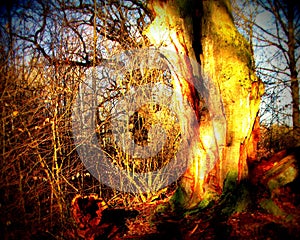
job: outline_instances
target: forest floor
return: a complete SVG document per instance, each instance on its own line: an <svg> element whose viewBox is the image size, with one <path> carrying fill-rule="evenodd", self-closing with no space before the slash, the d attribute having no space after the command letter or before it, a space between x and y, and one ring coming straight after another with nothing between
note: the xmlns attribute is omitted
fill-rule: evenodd
<svg viewBox="0 0 300 240"><path fill-rule="evenodd" d="M272 196L272 200L262 200L266 197L263 195L253 198L255 202L250 203L247 208L240 212L235 212L228 214L224 213L224 205L220 206L216 201L212 206L206 209L187 212L183 214L172 211L168 211L170 204L169 198L153 202L140 204L130 209L121 209L130 212L136 212L137 214L126 218L122 224L118 223L120 215L116 214L107 222L99 225L92 231L84 236L83 239L125 239L148 240L158 240L162 239L166 240L213 239L259 239L263 240L268 239L272 240L277 239L300 239L300 193L296 194L292 193L292 187L286 186L276 191L276 195ZM262 207L263 203L268 202L270 207Z"/></svg>
<svg viewBox="0 0 300 240"><path fill-rule="evenodd" d="M267 160L263 160L256 163L249 169L249 179L244 182L231 181L229 177L225 180L221 197L212 200L204 209L200 204L197 208L186 210L179 210L175 198L176 184L172 185L168 189L153 197L148 202L140 203L133 197L134 203L127 198L126 205L123 197L110 198L108 202L93 194L85 196L76 195L71 202L70 213L67 218L67 224L59 225L57 229L47 229L47 226L40 226L34 231L35 226L12 225L6 227L1 222L7 223L7 218L1 219L0 211L0 239L61 240L169 240L196 240L200 239L231 240L277 240L300 239L300 193L299 154L290 155L286 152L280 152ZM7 236L1 236L6 228ZM300 147L296 153L300 154ZM7 216L2 214L2 218Z"/></svg>
<svg viewBox="0 0 300 240"><path fill-rule="evenodd" d="M211 239L286 239L300 239L300 209L295 207L290 201L278 203L278 205L287 215L276 216L259 207L256 209L249 209L239 213L235 213L227 217L216 212L212 213L210 209L194 215L192 214L181 218L177 216L165 214L153 214L157 210L155 205L144 206L139 210L140 214L136 219L127 221L129 231L122 236L123 239Z"/></svg>
<svg viewBox="0 0 300 240"><path fill-rule="evenodd" d="M278 207L277 212L270 213L260 206L252 206L244 211L234 213L229 216L223 214L212 208L193 214L188 214L180 217L173 214L168 214L168 212L158 213L157 209L163 205L169 203L159 202L152 204L143 205L138 209L139 215L134 219L128 219L126 223L128 231L116 236L112 239L164 239L164 240L171 239L177 240L184 239L263 239L261 240L270 239L282 239L286 240L291 239L300 239L300 206L298 202L296 207L295 199L300 197L290 193L290 189L287 187L280 192L273 200Z"/></svg>
<svg viewBox="0 0 300 240"><path fill-rule="evenodd" d="M79 196L73 207L75 211L75 220L82 228L77 236L90 240L105 239L167 240L204 239L250 239L269 240L280 239L300 239L300 177L293 174L293 169L299 169L295 165L295 157L291 158L286 152L282 151L268 160L257 163L250 170L250 179L254 179L254 181L236 184L236 181L225 181L222 194L219 198L214 200L205 208L181 211L171 207L175 189L158 196L155 201L137 204L130 208L125 208L121 206L108 207L101 211L103 200L83 197ZM255 179L264 180L259 182ZM90 216L95 216L93 220Z"/></svg>

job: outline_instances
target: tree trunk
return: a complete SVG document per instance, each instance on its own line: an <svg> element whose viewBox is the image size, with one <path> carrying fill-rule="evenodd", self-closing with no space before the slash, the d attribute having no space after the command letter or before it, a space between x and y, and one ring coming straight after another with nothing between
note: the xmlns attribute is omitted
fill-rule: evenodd
<svg viewBox="0 0 300 240"><path fill-rule="evenodd" d="M292 105L292 115L293 127L295 135L297 138L300 134L300 123L299 94L299 88L298 75L296 63L297 65L297 63L295 55L296 43L295 34L294 17L295 19L294 13L295 3L289 0L288 5L287 17L288 19L288 54L291 85Z"/></svg>
<svg viewBox="0 0 300 240"><path fill-rule="evenodd" d="M183 93L189 100L195 111L200 123L199 129L195 129L198 133L196 141L190 149L194 153L190 155L192 163L182 178L180 190L181 196L178 204L187 209L196 206L199 202L215 193L220 194L222 190L224 181L228 173L238 181L248 176L247 159L255 159L257 137L259 124L257 116L262 92L262 85L254 74L253 68L251 50L248 43L238 32L233 23L230 4L228 0L207 1L154 1L149 1L149 7L154 15L154 20L144 33L155 47L163 46L179 54L183 54L196 61L202 67L202 71L191 62L180 63L193 70L181 74L192 80L192 84L181 84ZM208 95L204 97L210 111L208 115L201 111L201 96L196 95L195 86L199 85L206 75L212 87L208 86ZM208 150L206 143L208 138L212 139L216 144ZM221 109L215 112L211 109Z"/></svg>

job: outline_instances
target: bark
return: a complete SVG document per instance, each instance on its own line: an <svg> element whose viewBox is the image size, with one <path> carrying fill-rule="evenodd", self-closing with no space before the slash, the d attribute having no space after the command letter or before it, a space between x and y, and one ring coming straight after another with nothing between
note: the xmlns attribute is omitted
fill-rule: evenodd
<svg viewBox="0 0 300 240"><path fill-rule="evenodd" d="M163 46L179 54L184 54L198 62L202 66L203 72L191 62L183 62L190 71L182 75L192 79L192 84L181 83L183 95L187 96L197 115L200 123L196 142L191 148L191 165L181 180L180 194L182 195L177 203L186 208L194 207L202 200L222 191L224 181L227 175L236 176L236 181L247 178L248 174L247 159L255 159L255 155L258 131L258 122L257 113L259 109L260 97L262 93L262 85L254 74L252 61L251 48L244 38L239 34L233 23L229 1L225 0L211 1L171 1L150 1L149 6L155 17L145 34L155 47ZM195 90L194 86L200 85L204 75L210 78L213 88L208 87L208 94L205 98L209 109L222 109L218 112L201 113L201 101ZM207 138L211 138L217 144L209 152L205 145ZM215 160L217 164L211 165ZM220 92L221 98L217 97ZM219 121L213 119L224 119Z"/></svg>
<svg viewBox="0 0 300 240"><path fill-rule="evenodd" d="M294 19L295 18L294 13L295 3L291 1L288 1L288 16L287 14L288 20L288 50L289 66L291 82L292 105L292 115L293 127L295 131L296 134L300 135L300 120L299 95L299 91L298 72L297 72L295 52L296 46Z"/></svg>

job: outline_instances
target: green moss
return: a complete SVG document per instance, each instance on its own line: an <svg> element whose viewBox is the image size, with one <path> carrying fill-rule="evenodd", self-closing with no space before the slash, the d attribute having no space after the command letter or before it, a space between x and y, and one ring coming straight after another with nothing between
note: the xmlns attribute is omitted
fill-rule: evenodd
<svg viewBox="0 0 300 240"><path fill-rule="evenodd" d="M225 179L223 187L223 192L221 196L220 196L214 192L207 191L203 197L202 201L193 209L187 210L188 204L186 200L187 196L183 188L179 186L170 201L170 210L177 213L185 215L186 214L191 215L195 214L200 213L204 210L211 209L213 213L220 214L224 216L228 216L234 213L239 212L245 211L251 203L250 190L250 186L247 181L238 182L238 175L237 171L230 171ZM162 208L160 211L166 209Z"/></svg>
<svg viewBox="0 0 300 240"><path fill-rule="evenodd" d="M213 207L219 198L219 197L221 197L214 192L207 191L209 192L206 192L201 202L195 208L190 210L186 212L186 215L191 215L196 214L206 209Z"/></svg>
<svg viewBox="0 0 300 240"><path fill-rule="evenodd" d="M296 167L290 166L278 175L272 178L268 181L268 186L270 190L271 191L272 191L277 188L281 187L293 181L294 181L298 174Z"/></svg>
<svg viewBox="0 0 300 240"><path fill-rule="evenodd" d="M170 200L170 203L171 209L173 212L182 211L186 206L186 194L184 190L181 186L178 186L177 189L174 194Z"/></svg>
<svg viewBox="0 0 300 240"><path fill-rule="evenodd" d="M293 220L293 215L288 214L281 209L272 199L265 199L260 202L260 206L264 209L269 213L275 215L275 216L284 217L286 222Z"/></svg>
<svg viewBox="0 0 300 240"><path fill-rule="evenodd" d="M211 207L219 197L219 196L215 195L217 194L213 192L206 192L204 197L202 201L199 203L198 207L199 209L203 209Z"/></svg>
<svg viewBox="0 0 300 240"><path fill-rule="evenodd" d="M272 199L266 199L260 202L260 206L268 212L276 216L280 216L285 217L287 214L276 205Z"/></svg>
<svg viewBox="0 0 300 240"><path fill-rule="evenodd" d="M251 202L249 190L249 186L247 182L248 181L242 181L238 183L237 179L237 175L238 176L236 171L231 171L233 172L229 172L224 182L223 191L223 193L220 199L219 205L218 207L220 210L221 214L226 215L230 215L237 212L241 212L245 210L249 205Z"/></svg>
<svg viewBox="0 0 300 240"><path fill-rule="evenodd" d="M238 175L237 171L230 171L227 175L224 182L223 189L223 194L226 194L232 192L236 189L237 185Z"/></svg>
<svg viewBox="0 0 300 240"><path fill-rule="evenodd" d="M240 191L240 198L239 196L237 203L236 201L235 212L241 212L245 211L250 204L251 202L250 198L250 194L248 188L244 187L242 187Z"/></svg>
<svg viewBox="0 0 300 240"><path fill-rule="evenodd" d="M155 210L155 213L158 214L160 214L170 211L170 205L166 204L160 204L160 206L159 204Z"/></svg>

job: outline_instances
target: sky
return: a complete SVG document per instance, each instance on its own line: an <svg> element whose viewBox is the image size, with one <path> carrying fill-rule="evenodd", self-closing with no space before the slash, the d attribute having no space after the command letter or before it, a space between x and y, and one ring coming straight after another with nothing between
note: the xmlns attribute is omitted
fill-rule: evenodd
<svg viewBox="0 0 300 240"><path fill-rule="evenodd" d="M279 97L270 97L265 95L262 100L261 111L262 115L261 118L265 123L275 120L274 117L280 120L280 115L276 114L270 107L277 109L285 109L280 112L291 114L291 107L284 107L291 102L291 95L289 89L284 86L283 82L287 79L284 73L282 74L277 74L273 73L268 78L263 74L270 72L262 71L258 73L259 77L266 83L266 93L279 94ZM284 57L279 51L279 54L276 53L277 49L273 47L263 47L256 46L261 44L261 41L257 40L254 40L254 51L256 66L264 68L273 68L272 64L273 65L283 68L287 65L284 61ZM255 16L255 20L261 27L270 31L275 31L274 19L271 14L259 7ZM0 14L6 14L6 9L11 7L15 3L26 2L26 0L14 0L12 1L0 2ZM249 13L252 9L250 5L248 5L242 10ZM258 30L258 37L265 37L262 31ZM290 125L291 123L291 118L285 118L286 123ZM238 4L242 4L243 0L236 0ZM298 36L300 36L300 27L299 25L298 32ZM297 54L300 55L300 48L298 48ZM299 8L299 2L297 6L298 10ZM300 65L298 59L298 66ZM300 19L298 23L300 25ZM269 39L273 41L275 39ZM285 41L281 41L282 44ZM288 73L288 70L284 71ZM299 10L296 12L299 13ZM300 72L300 66L299 69Z"/></svg>
<svg viewBox="0 0 300 240"><path fill-rule="evenodd" d="M272 124L277 123L292 126L291 109L291 92L289 86L289 76L290 72L287 68L288 64L282 51L281 51L276 47L270 46L270 42L281 46L285 49L287 49L287 38L280 26L277 28L274 16L271 12L264 9L260 6L258 7L251 1L243 7L241 6L247 1L238 0L236 1L241 8L238 12L239 15L242 11L250 17L251 12L255 23L261 27L261 29L255 26L253 27L254 33L254 38L252 39L254 48L254 57L257 70L257 74L265 84L265 94L262 98L261 109L261 122L265 124ZM300 28L300 21L298 6L295 4L295 19L299 17L299 21L297 21L297 35L299 38ZM244 29L239 28L240 32L245 35L249 39ZM296 51L296 57L300 56L300 47ZM281 15L283 22L287 21L281 11ZM280 35L279 40L270 35ZM298 58L298 73L300 70L300 64ZM265 30L271 34L266 34L262 29ZM242 24L243 28L247 24ZM265 3L268 1L261 1ZM269 69L273 71L264 70Z"/></svg>

